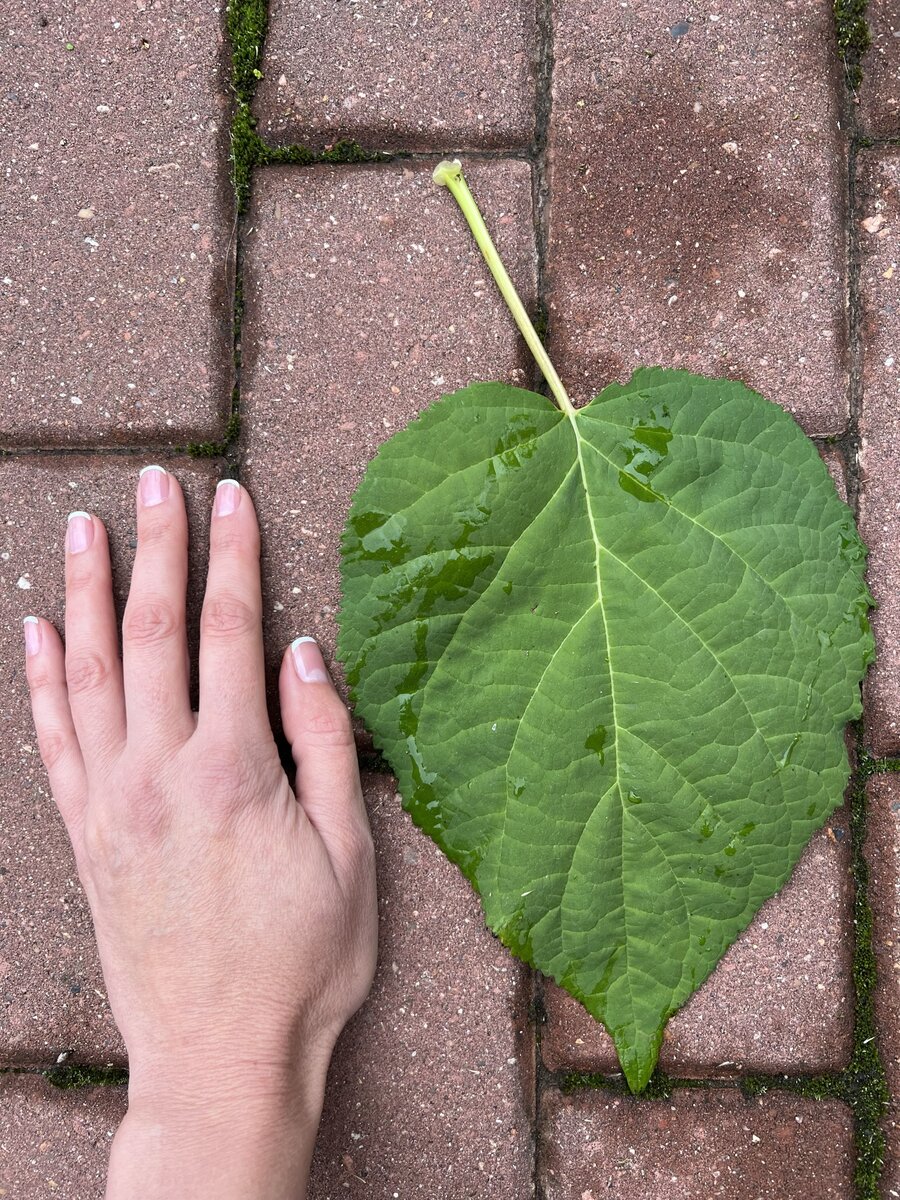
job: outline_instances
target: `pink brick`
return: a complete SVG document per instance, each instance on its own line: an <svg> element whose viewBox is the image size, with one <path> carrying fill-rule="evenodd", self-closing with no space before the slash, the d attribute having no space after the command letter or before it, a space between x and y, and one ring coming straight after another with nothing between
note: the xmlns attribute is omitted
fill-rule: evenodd
<svg viewBox="0 0 900 1200"><path fill-rule="evenodd" d="M277 0L272 4L255 107L260 117L260 133L274 143L299 142L319 149L347 136L371 149L498 148L525 147L534 135L536 37L534 5L517 0L494 0L493 4L451 2L440 5L419 4L414 0L365 0L361 3L335 5L321 1Z"/></svg>
<svg viewBox="0 0 900 1200"><path fill-rule="evenodd" d="M861 258L860 281L862 305L863 383L860 466L860 530L870 549L868 568L869 585L879 607L871 616L877 644L877 660L868 675L865 688L867 741L877 755L900 752L900 559L896 550L900 541L900 474L897 469L897 447L900 442L900 256L897 248L900 235L900 152L895 148L876 152L861 152L858 160L857 219Z"/></svg>
<svg viewBox="0 0 900 1200"><path fill-rule="evenodd" d="M587 1091L568 1098L551 1091L542 1102L540 1163L544 1200L676 1200L849 1200L854 1197L852 1119L848 1108L835 1101L810 1101L774 1091L759 1099L747 1099L736 1090L712 1089L698 1092L677 1090L668 1101L637 1101Z"/></svg>
<svg viewBox="0 0 900 1200"><path fill-rule="evenodd" d="M876 956L877 976L875 991L876 1020L879 1033L879 1047L886 1072L890 1096L888 1112L883 1125L887 1140L887 1152L882 1180L883 1197L900 1194L900 934L900 782L900 775L875 775L869 782L867 791L869 808L865 855L869 870L869 894L874 916L873 944Z"/></svg>
<svg viewBox="0 0 900 1200"><path fill-rule="evenodd" d="M38 8L17 2L4 6L0 156L4 171L3 221L0 225L0 384L5 398L0 435L7 444L95 445L146 439L181 445L190 437L220 436L230 392L229 262L232 216L226 162L229 101L222 77L223 47L218 9L194 0L174 6L142 4L114 10L100 0L52 0Z"/></svg>
<svg viewBox="0 0 900 1200"><path fill-rule="evenodd" d="M844 197L846 190L846 142L839 125L841 88L830 5L817 0L764 0L752 5L726 5L691 16L673 0L598 5L587 0L558 0L554 7L555 65L549 146L550 188L548 267L552 358L576 400L586 401L612 379L625 380L639 364L678 366L713 375L739 378L790 410L810 434L839 434L847 424Z"/></svg>
<svg viewBox="0 0 900 1200"><path fill-rule="evenodd" d="M310 1188L310 1200L332 1200L359 1192L369 1200L388 1200L397 1195L449 1200L479 1197L521 1200L532 1193L531 1111L534 1092L533 1039L527 1016L530 993L530 975L485 928L480 902L460 873L403 813L391 779L368 777L366 792L377 852L380 929L379 966L371 996L341 1037L332 1062Z"/></svg>
<svg viewBox="0 0 900 1200"><path fill-rule="evenodd" d="M669 1022L660 1055L660 1068L673 1075L727 1077L742 1073L816 1073L839 1069L847 1064L852 1048L853 1003L850 944L845 932L851 921L852 889L848 818L841 810L811 842L788 884L761 909L754 921L729 950L707 981ZM548 1069L618 1072L618 1063L610 1037L576 1000L549 982L544 995L547 1018L541 1041L542 1058Z"/></svg>
<svg viewBox="0 0 900 1200"><path fill-rule="evenodd" d="M124 1047L109 1010L88 906L77 873L69 839L50 793L47 773L38 753L24 669L21 618L29 612L38 613L64 632L64 531L67 512L81 508L102 518L110 538L114 585L119 623L127 597L135 546L135 493L141 459L120 456L71 455L10 458L0 463L0 509L3 519L0 550L0 622L6 634L6 684L0 697L0 734L5 768L0 789L0 859L4 899L0 927L0 1062L52 1064L63 1049L73 1051L73 1061L124 1062ZM208 555L208 527L214 487L213 467L181 459L168 463L185 491L190 525L192 567L188 597L188 637L192 660L192 704L197 709L197 662L199 619Z"/></svg>
<svg viewBox="0 0 900 1200"><path fill-rule="evenodd" d="M49 1195L58 1200L103 1200L108 1162L113 1136L126 1112L126 1087L106 1086L60 1090L37 1075L0 1075L0 1195L13 1200L35 1200Z"/></svg>
<svg viewBox="0 0 900 1200"><path fill-rule="evenodd" d="M242 478L252 492L263 527L264 603L274 648L301 634L315 636L330 656L336 641L335 613L339 606L339 540L352 495L380 444L439 397L476 380L493 380L533 387L534 367L452 196L431 182L434 163L413 168L397 165L264 170L256 176L246 255L243 398L245 448ZM534 304L535 282L530 170L522 161L471 161L465 173L526 307ZM272 689L277 685L277 662L272 658L269 669Z"/></svg>
<svg viewBox="0 0 900 1200"><path fill-rule="evenodd" d="M860 107L859 120L864 132L877 136L888 137L900 134L900 2L896 0L867 0L865 18L870 30L871 44L861 63L863 76L859 94Z"/></svg>

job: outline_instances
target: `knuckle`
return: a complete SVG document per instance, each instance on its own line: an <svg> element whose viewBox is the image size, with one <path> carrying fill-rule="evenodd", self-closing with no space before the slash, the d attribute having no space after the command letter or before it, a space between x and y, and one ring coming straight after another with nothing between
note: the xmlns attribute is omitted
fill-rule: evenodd
<svg viewBox="0 0 900 1200"><path fill-rule="evenodd" d="M228 595L220 595L209 598L204 604L201 616L201 635L214 636L239 637L256 629L259 622L259 616L250 605L234 596Z"/></svg>
<svg viewBox="0 0 900 1200"><path fill-rule="evenodd" d="M37 736L39 752L47 771L53 771L67 753L69 743L67 738L62 731L55 729L44 729L39 732Z"/></svg>
<svg viewBox="0 0 900 1200"><path fill-rule="evenodd" d="M105 686L110 676L110 668L99 655L91 651L83 651L66 658L66 677L69 693L75 695L88 694Z"/></svg>
<svg viewBox="0 0 900 1200"><path fill-rule="evenodd" d="M148 519L145 514L138 530L138 547L144 549L164 543L170 537L172 524L170 520Z"/></svg>
<svg viewBox="0 0 900 1200"><path fill-rule="evenodd" d="M154 599L131 606L127 606L123 621L123 639L133 645L151 645L169 638L178 631L179 623L178 616L171 605L165 601Z"/></svg>
<svg viewBox="0 0 900 1200"><path fill-rule="evenodd" d="M375 864L375 853L374 842L369 829L357 823L347 838L347 860L355 877L361 882L366 881Z"/></svg>
<svg viewBox="0 0 900 1200"><path fill-rule="evenodd" d="M55 681L46 670L41 669L34 667L29 664L29 669L27 673L28 684L32 694L35 695L53 691L55 687Z"/></svg>
<svg viewBox="0 0 900 1200"><path fill-rule="evenodd" d="M95 580L95 573L89 565L78 568L69 565L66 581L66 588L69 595L75 595L93 587Z"/></svg>
<svg viewBox="0 0 900 1200"><path fill-rule="evenodd" d="M214 745L197 755L194 766L192 784L202 803L216 807L228 808L245 803L259 786L259 773L254 769L253 756L249 751L242 751L234 746Z"/></svg>
<svg viewBox="0 0 900 1200"><path fill-rule="evenodd" d="M171 807L169 799L169 790L162 775L148 766L140 766L135 769L122 789L121 821L125 830L143 843L154 843L162 838L169 826L171 817Z"/></svg>
<svg viewBox="0 0 900 1200"><path fill-rule="evenodd" d="M354 746L354 739L348 710L335 697L335 702L319 708L309 710L301 716L301 734L307 739L321 746L341 748L349 748Z"/></svg>
<svg viewBox="0 0 900 1200"><path fill-rule="evenodd" d="M214 544L214 550L217 555L243 557L258 555L260 542L258 530L232 526L225 529L219 528L216 533Z"/></svg>

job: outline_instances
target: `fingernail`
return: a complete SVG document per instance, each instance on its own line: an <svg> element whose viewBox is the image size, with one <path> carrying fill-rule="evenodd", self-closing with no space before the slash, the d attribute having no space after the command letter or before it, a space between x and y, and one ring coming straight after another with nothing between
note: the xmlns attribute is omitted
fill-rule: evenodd
<svg viewBox="0 0 900 1200"><path fill-rule="evenodd" d="M164 468L155 464L146 466L140 470L140 478L139 489L141 501L144 506L150 506L158 504L166 500L169 493L169 480L168 475Z"/></svg>
<svg viewBox="0 0 900 1200"><path fill-rule="evenodd" d="M67 547L70 553L78 553L84 551L91 545L93 538L93 524L89 514L82 511L73 511L67 517Z"/></svg>
<svg viewBox="0 0 900 1200"><path fill-rule="evenodd" d="M238 480L225 479L218 482L215 500L215 512L217 516L224 516L232 513L239 507L241 495L241 488Z"/></svg>
<svg viewBox="0 0 900 1200"><path fill-rule="evenodd" d="M292 642L291 647L294 665L301 682L328 682L329 678L323 658L315 639L308 637L299 637Z"/></svg>
<svg viewBox="0 0 900 1200"><path fill-rule="evenodd" d="M36 616L30 615L23 618L23 624L26 652L30 656L37 654L40 649L41 643L41 631L39 622Z"/></svg>

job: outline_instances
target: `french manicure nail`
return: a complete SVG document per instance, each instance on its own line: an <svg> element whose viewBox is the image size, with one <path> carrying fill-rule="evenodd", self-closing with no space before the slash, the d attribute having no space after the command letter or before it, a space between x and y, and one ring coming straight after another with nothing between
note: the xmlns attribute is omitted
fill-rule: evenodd
<svg viewBox="0 0 900 1200"><path fill-rule="evenodd" d="M315 640L310 637L299 637L292 642L291 647L294 665L301 682L328 682L329 678L321 652Z"/></svg>
<svg viewBox="0 0 900 1200"><path fill-rule="evenodd" d="M67 548L72 554L84 551L91 545L93 538L93 524L89 514L82 511L73 511L67 517Z"/></svg>
<svg viewBox="0 0 900 1200"><path fill-rule="evenodd" d="M169 482L168 473L160 466L154 464L146 466L140 470L140 478L139 489L141 501L144 506L152 506L167 500L169 492Z"/></svg>
<svg viewBox="0 0 900 1200"><path fill-rule="evenodd" d="M39 622L36 616L30 615L23 618L23 626L26 650L27 655L31 656L37 654L40 649L42 636Z"/></svg>
<svg viewBox="0 0 900 1200"><path fill-rule="evenodd" d="M241 489L239 481L231 479L223 479L217 485L215 501L215 512L217 516L224 516L229 515L237 509L240 503Z"/></svg>

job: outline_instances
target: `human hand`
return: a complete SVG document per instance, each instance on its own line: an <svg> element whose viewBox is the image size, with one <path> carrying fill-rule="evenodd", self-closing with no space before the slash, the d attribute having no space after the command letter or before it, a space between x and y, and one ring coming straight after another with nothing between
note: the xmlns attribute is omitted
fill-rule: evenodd
<svg viewBox="0 0 900 1200"><path fill-rule="evenodd" d="M186 631L187 521L181 488L172 475L153 467L142 472L138 492L138 545L123 623L123 654L119 657L106 530L97 517L73 515L67 530L65 644L48 621L26 619L26 666L38 743L92 913L109 1002L130 1056L129 1110L113 1145L107 1196L296 1196L304 1178L321 1109L327 1067L335 1039L370 989L376 958L377 922L373 857L349 716L331 683L316 644L306 639L284 653L279 682L282 719L297 768L296 794L283 770L266 711L257 518L248 493L232 480L219 484L211 526L209 574L201 618L199 714L191 712ZM271 1155L283 1162L285 1138L295 1139L282 1179Z"/></svg>

